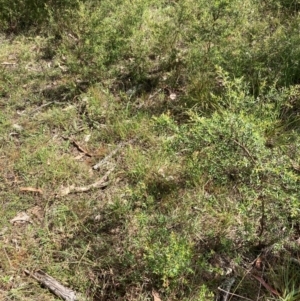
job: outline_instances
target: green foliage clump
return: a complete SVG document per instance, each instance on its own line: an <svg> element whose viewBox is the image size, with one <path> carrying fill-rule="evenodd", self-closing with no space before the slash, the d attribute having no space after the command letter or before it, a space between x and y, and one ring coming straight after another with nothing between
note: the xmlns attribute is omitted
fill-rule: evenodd
<svg viewBox="0 0 300 301"><path fill-rule="evenodd" d="M262 161L266 162L271 153L265 146L265 140L260 131L258 126L245 116L238 116L234 114L224 112L224 114L214 113L211 118L207 118L195 116L191 117L192 126L190 130L182 135L183 139L187 139L187 143L183 143L192 153L190 154L192 165L200 169L199 172L206 173L220 183L227 184L228 181L233 180L251 184L254 181L252 172L258 169Z"/></svg>
<svg viewBox="0 0 300 301"><path fill-rule="evenodd" d="M164 237L156 237L155 241L149 242L145 249L145 259L148 270L153 274L159 277L162 282L164 287L173 286L179 284L181 279L185 279L183 277L192 272L191 267L192 252L191 247L187 241L173 232L169 235L165 235L168 233L164 233ZM162 239L158 240L157 238Z"/></svg>
<svg viewBox="0 0 300 301"><path fill-rule="evenodd" d="M232 194L231 190L238 192L234 197L238 203L239 208L244 215L246 206L252 206L251 212L246 213L254 220L264 219L264 235L265 242L270 242L270 237L274 237L273 233L281 227L290 227L291 218L295 220L299 217L299 200L300 196L298 188L300 178L297 171L293 166L298 160L298 152L293 151L285 144L289 142L281 137L285 135L285 129L280 126L280 117L282 109L286 103L286 93L292 95L291 90L287 91L277 92L277 103L275 107L273 100L267 98L261 99L245 94L243 80L230 81L229 86L225 87L226 91L219 101L221 110L208 117L204 117L195 112L191 112L189 125L182 126L176 142L172 142L177 151L181 151L186 155L187 176L194 185L204 178L213 186L223 189L228 195ZM255 223L249 233L246 240L258 238ZM300 144L296 132L290 132L288 139L293 139L295 144ZM277 140L270 142L268 137L271 132L273 137L279 136ZM276 215L277 223L273 222ZM245 228L248 222L245 218Z"/></svg>
<svg viewBox="0 0 300 301"><path fill-rule="evenodd" d="M11 238L5 238L3 258L9 278L1 272L0 279L17 279L17 263L24 254L34 262L38 257L41 264L59 266L63 263L74 284L92 298L102 300L149 300L154 287L162 299L198 301L212 300L221 278L232 270L241 277L241 263L247 265L254 260L258 252L287 252L287 243L290 250L297 252L299 234L300 110L300 74L299 1L278 0L268 1L246 0L200 0L170 1L152 0L16 1L0 0L0 26L3 33L14 33L12 40L0 35L5 42L0 50L0 117L2 182L3 208L11 208L1 223L2 228L18 212L28 212L33 202L41 207L40 219L49 218L30 229L46 234L29 236L25 230L18 259ZM291 274L292 282L289 291L298 280ZM26 194L32 192L23 203L19 201ZM7 283L7 287L18 287L17 283ZM9 225L13 238L15 226ZM259 299L251 294L248 299ZM41 202L43 196L48 202Z"/></svg>
<svg viewBox="0 0 300 301"><path fill-rule="evenodd" d="M54 1L44 0L40 1L36 0L21 0L13 1L1 0L0 3L1 10L0 13L0 24L3 30L11 31L16 32L33 28L49 26L49 24L53 17L57 23L60 18L66 18L71 10L78 8L78 1L67 0L59 1Z"/></svg>

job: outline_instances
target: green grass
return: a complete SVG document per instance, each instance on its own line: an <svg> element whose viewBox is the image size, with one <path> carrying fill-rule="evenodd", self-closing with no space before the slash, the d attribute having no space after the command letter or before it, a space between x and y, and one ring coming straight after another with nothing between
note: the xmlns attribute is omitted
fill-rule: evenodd
<svg viewBox="0 0 300 301"><path fill-rule="evenodd" d="M0 221L0 297L4 300L59 300L23 271L43 270L66 286L77 291L82 300L153 300L156 291L161 300L213 301L230 277L235 276L235 281L229 292L253 300L297 300L299 280L292 265L299 256L299 125L299 6L297 1L274 1L270 3L255 1L186 1L182 2L150 0L122 1L77 1L74 5L66 1L56 5L47 1L18 7L4 0L0 18L3 34L0 38L0 203L2 210ZM22 212L30 216L30 223L11 223L12 219ZM105 187L89 187L106 175ZM263 286L252 274L264 279L269 286ZM91 188L87 191L73 191L74 187L78 189ZM240 300L235 295L227 300ZM272 289L277 290L279 295L272 294ZM101 161L99 169L93 167Z"/></svg>

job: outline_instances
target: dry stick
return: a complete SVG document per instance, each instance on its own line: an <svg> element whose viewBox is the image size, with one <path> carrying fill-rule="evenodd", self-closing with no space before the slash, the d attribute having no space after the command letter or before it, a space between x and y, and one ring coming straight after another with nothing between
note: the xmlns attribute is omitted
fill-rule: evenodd
<svg viewBox="0 0 300 301"><path fill-rule="evenodd" d="M74 291L70 289L65 287L62 285L52 277L48 275L44 272L40 270L37 271L33 273L31 273L27 270L23 270L26 274L45 286L54 294L59 297L67 301L75 301L76 299L76 295Z"/></svg>
<svg viewBox="0 0 300 301"><path fill-rule="evenodd" d="M114 167L107 171L103 177L98 181L92 184L85 186L75 187L77 186L71 185L70 187L64 188L61 191L58 196L63 196L67 195L71 193L77 193L86 192L94 188L103 188L109 185L108 177L113 170L114 170L115 166Z"/></svg>
<svg viewBox="0 0 300 301"><path fill-rule="evenodd" d="M237 141L238 140L233 139L233 142L237 144L238 146L242 148L250 160L254 163L256 163L255 159L254 159L247 148L242 144Z"/></svg>
<svg viewBox="0 0 300 301"><path fill-rule="evenodd" d="M227 301L228 299L229 293L231 288L235 281L235 278L230 278L225 282L227 282L226 285L226 290L228 291L225 295L223 299L225 299L222 301Z"/></svg>
<svg viewBox="0 0 300 301"><path fill-rule="evenodd" d="M16 65L17 65L17 63L11 62L4 62L0 64L3 66Z"/></svg>
<svg viewBox="0 0 300 301"><path fill-rule="evenodd" d="M117 147L109 154L103 159L95 165L93 167L94 170L96 170L100 168L102 166L106 164L109 160L110 159L124 146L134 141L135 140L131 140L129 141L124 143L124 142L119 143Z"/></svg>
<svg viewBox="0 0 300 301"><path fill-rule="evenodd" d="M74 140L70 140L77 149L85 154L86 156L91 157L94 155L92 154L91 154L86 150L77 142Z"/></svg>
<svg viewBox="0 0 300 301"><path fill-rule="evenodd" d="M6 247L2 247L4 251L6 257L10 266L10 268L12 268L12 264L8 255L5 248Z"/></svg>
<svg viewBox="0 0 300 301"><path fill-rule="evenodd" d="M261 287L262 289L262 284L260 281L259 286L259 288L257 297L256 301L259 301L260 297ZM263 268L262 274L264 274L264 265Z"/></svg>
<svg viewBox="0 0 300 301"><path fill-rule="evenodd" d="M91 242L89 242L86 248L85 249L85 250L78 263L78 267L79 267L84 257L87 253L89 251L90 243Z"/></svg>
<svg viewBox="0 0 300 301"><path fill-rule="evenodd" d="M219 287L218 286L218 290L220 290L222 292L226 293L228 295L234 296L244 299L244 300L253 301L253 300L242 296L234 293L232 293L223 289Z"/></svg>
<svg viewBox="0 0 300 301"><path fill-rule="evenodd" d="M63 139L68 141L76 147L80 152L85 153L83 154L89 157L93 157L93 154L90 153L77 142L74 139L62 136Z"/></svg>
<svg viewBox="0 0 300 301"><path fill-rule="evenodd" d="M20 187L19 190L23 192L31 192L36 193L43 194L43 193L42 189L31 187Z"/></svg>
<svg viewBox="0 0 300 301"><path fill-rule="evenodd" d="M261 199L261 211L260 228L260 233L259 231L258 236L260 239L262 235L263 235L265 227L265 201L263 197ZM261 241L260 242L261 244Z"/></svg>
<svg viewBox="0 0 300 301"><path fill-rule="evenodd" d="M92 184L85 186L79 187L75 187L73 188L73 192L85 192L92 189L93 188L101 188L105 187L110 183L107 180L109 175L114 169L114 167L107 171L106 173L100 180Z"/></svg>
<svg viewBox="0 0 300 301"><path fill-rule="evenodd" d="M32 110L32 111L27 114L30 115L31 115L45 107L50 105L56 102L52 101L47 103L46 103L42 105L37 108Z"/></svg>
<svg viewBox="0 0 300 301"><path fill-rule="evenodd" d="M260 277L257 276L253 274L251 276L258 280L266 289L274 295L276 296L280 296L280 294L277 290L273 288L268 284Z"/></svg>

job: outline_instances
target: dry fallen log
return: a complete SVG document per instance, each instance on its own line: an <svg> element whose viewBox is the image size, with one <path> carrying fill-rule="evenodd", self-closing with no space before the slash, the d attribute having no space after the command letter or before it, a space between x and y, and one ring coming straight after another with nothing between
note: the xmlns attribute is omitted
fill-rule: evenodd
<svg viewBox="0 0 300 301"><path fill-rule="evenodd" d="M29 276L30 276L49 289L52 293L66 301L77 301L76 294L72 289L67 288L62 285L52 277L48 275L44 272L42 270L38 270L35 272L31 273L27 270L25 270L25 273Z"/></svg>

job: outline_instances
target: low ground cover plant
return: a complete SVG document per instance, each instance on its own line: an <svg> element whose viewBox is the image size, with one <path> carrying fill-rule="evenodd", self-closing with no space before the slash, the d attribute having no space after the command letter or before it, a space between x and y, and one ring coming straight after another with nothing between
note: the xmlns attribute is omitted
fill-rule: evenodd
<svg viewBox="0 0 300 301"><path fill-rule="evenodd" d="M30 278L38 270L42 270L76 292L79 300L180 300L193 301L216 300L297 300L299 283L299 184L299 114L300 80L299 1L216 0L212 1L105 0L97 1L0 1L0 171L0 200L2 211L0 222L0 300L58 300L56 296Z"/></svg>

